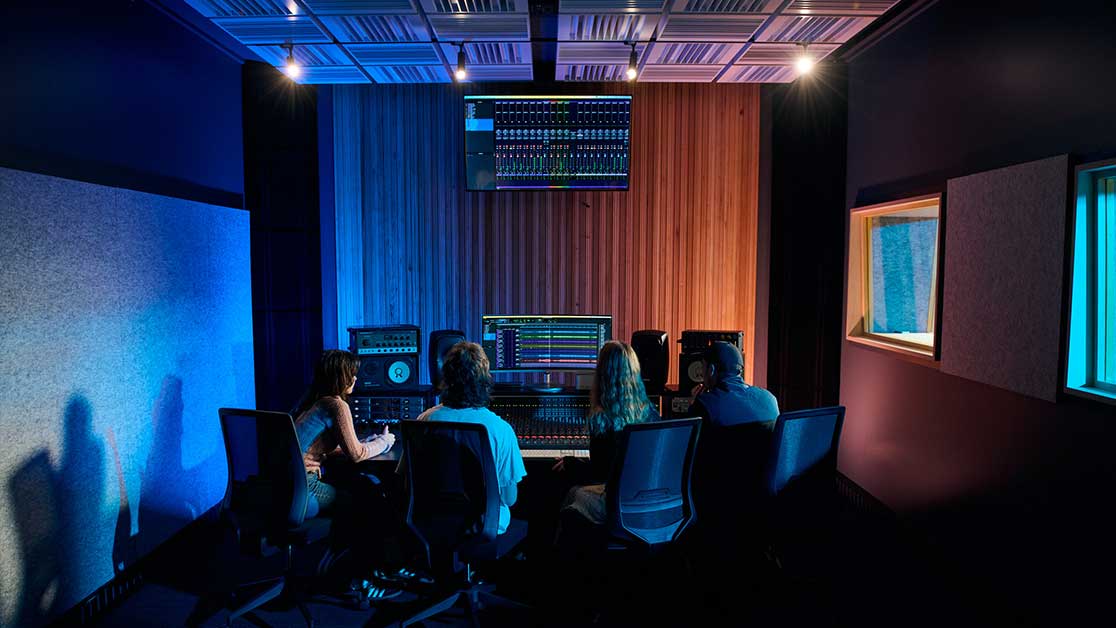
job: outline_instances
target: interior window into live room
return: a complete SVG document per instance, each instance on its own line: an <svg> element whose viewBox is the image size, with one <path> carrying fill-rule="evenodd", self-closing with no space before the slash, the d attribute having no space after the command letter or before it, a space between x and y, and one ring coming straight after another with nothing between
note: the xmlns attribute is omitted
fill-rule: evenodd
<svg viewBox="0 0 1116 628"><path fill-rule="evenodd" d="M1116 175L1097 178L1097 274L1096 354L1097 358L1096 381L1098 385L1116 392Z"/></svg>
<svg viewBox="0 0 1116 628"><path fill-rule="evenodd" d="M866 219L867 227L869 296L865 329L866 333L885 337L891 340L929 347L933 347L938 228L939 219L937 206L874 216Z"/></svg>

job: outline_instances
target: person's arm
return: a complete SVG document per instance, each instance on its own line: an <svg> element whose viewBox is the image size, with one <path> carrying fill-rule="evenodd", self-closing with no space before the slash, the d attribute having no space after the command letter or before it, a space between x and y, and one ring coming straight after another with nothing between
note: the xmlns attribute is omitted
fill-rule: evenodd
<svg viewBox="0 0 1116 628"><path fill-rule="evenodd" d="M341 450L348 459L355 463L363 461L382 453L390 447L387 443L375 444L377 442L367 443L361 442L356 434L353 418L348 404L338 399L326 407L333 413L335 436Z"/></svg>
<svg viewBox="0 0 1116 628"><path fill-rule="evenodd" d="M500 496L502 503L509 507L513 506L517 500L517 484L500 485L499 490Z"/></svg>

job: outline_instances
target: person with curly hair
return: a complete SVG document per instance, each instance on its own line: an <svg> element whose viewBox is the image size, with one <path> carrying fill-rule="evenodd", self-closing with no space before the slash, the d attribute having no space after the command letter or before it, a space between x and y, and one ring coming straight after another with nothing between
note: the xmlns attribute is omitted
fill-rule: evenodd
<svg viewBox="0 0 1116 628"><path fill-rule="evenodd" d="M603 524L605 520L605 485L616 453L619 435L628 424L659 420L660 416L648 398L641 376L639 361L632 347L625 342L612 340L604 344L599 353L590 395L590 411L587 420L590 441L588 461L569 457L559 459L554 466L555 471L564 472L573 477L578 485L570 489L562 506L563 520L572 512L578 514L592 524Z"/></svg>
<svg viewBox="0 0 1116 628"><path fill-rule="evenodd" d="M504 533L511 521L510 507L517 502L517 484L526 474L516 435L511 425L487 408L493 383L489 368L489 361L481 346L473 342L463 341L453 346L445 357L442 368L441 403L423 412L417 419L482 424L486 427L493 454L501 501L498 534Z"/></svg>

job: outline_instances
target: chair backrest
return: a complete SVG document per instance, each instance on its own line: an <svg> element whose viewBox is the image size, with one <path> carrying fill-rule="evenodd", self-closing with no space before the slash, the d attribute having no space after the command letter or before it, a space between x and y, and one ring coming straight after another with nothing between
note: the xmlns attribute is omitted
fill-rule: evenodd
<svg viewBox="0 0 1116 628"><path fill-rule="evenodd" d="M690 418L634 424L625 427L618 441L618 449L606 490L606 526L611 536L653 547L675 540L693 521L696 515L691 494L691 476L701 422L700 418Z"/></svg>
<svg viewBox="0 0 1116 628"><path fill-rule="evenodd" d="M470 423L406 420L401 423L404 448L402 462L408 497L406 522L426 546L427 551L452 550L466 540L491 541L498 536L500 498L493 453L485 425Z"/></svg>
<svg viewBox="0 0 1116 628"><path fill-rule="evenodd" d="M823 477L832 478L836 470L838 446L845 413L844 406L830 407L781 413L776 422L773 437L773 449L767 468L765 486L769 495L777 495L785 490L792 482L809 477Z"/></svg>
<svg viewBox="0 0 1116 628"><path fill-rule="evenodd" d="M222 507L235 514L243 532L257 533L265 535L303 524L308 496L305 470L301 450L292 418L288 413L222 408L219 413L228 461L229 481Z"/></svg>

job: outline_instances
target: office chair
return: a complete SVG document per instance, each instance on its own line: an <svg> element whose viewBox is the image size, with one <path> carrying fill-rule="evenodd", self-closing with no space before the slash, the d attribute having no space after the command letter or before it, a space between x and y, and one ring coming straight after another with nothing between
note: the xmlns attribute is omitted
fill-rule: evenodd
<svg viewBox="0 0 1116 628"><path fill-rule="evenodd" d="M477 561L494 561L514 550L526 538L526 522L513 519L504 534L498 534L500 498L493 455L486 428L479 424L432 421L402 421L401 425L404 447L402 463L407 494L406 523L416 536L440 594L433 596L434 602L392 624L402 627L416 623L449 609L462 600L471 619L482 604L527 610L528 606L494 595L492 585L477 583L471 566Z"/></svg>
<svg viewBox="0 0 1116 628"><path fill-rule="evenodd" d="M766 470L764 487L770 502L768 524L771 540L770 553L777 565L784 568L788 556L787 549L793 545L805 548L796 558L806 559L815 558L830 544L824 538L832 532L837 496L835 486L838 447L845 413L844 406L829 407L782 413L775 423L772 452Z"/></svg>
<svg viewBox="0 0 1116 628"><path fill-rule="evenodd" d="M697 519L691 493L691 476L701 423L699 417L627 425L619 437L617 454L607 483L605 528L610 537L609 549L633 549L656 552L676 540Z"/></svg>
<svg viewBox="0 0 1116 628"><path fill-rule="evenodd" d="M285 552L285 566L282 575L242 584L233 597L246 596L235 602L228 619L229 625L234 618L251 613L255 609L280 595L291 576L293 548L321 541L328 536L331 520L325 517L305 518L308 495L305 469L293 421L287 413L223 408L219 412L228 461L229 483L221 508L221 517L234 535L242 552L261 558ZM308 627L313 628L314 620L304 602L300 600L297 605Z"/></svg>

